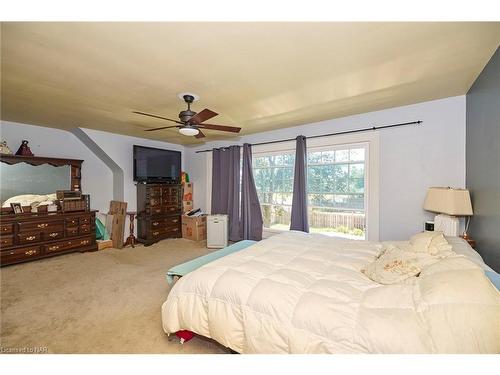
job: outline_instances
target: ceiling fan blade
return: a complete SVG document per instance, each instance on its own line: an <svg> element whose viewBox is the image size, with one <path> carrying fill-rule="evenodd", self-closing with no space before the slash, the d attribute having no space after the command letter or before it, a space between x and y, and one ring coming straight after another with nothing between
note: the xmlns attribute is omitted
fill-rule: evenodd
<svg viewBox="0 0 500 375"><path fill-rule="evenodd" d="M239 133L241 129L240 127L225 126L221 125L209 124L200 124L196 126L199 128L215 130L230 132Z"/></svg>
<svg viewBox="0 0 500 375"><path fill-rule="evenodd" d="M177 120L172 119L156 115L142 112L136 111L132 111L133 113L138 114L155 118L171 121L176 123L184 125L183 123Z"/></svg>
<svg viewBox="0 0 500 375"><path fill-rule="evenodd" d="M146 131L154 131L166 129L171 128L176 128L181 127L176 125L174 126L169 126L157 128L149 129L144 130Z"/></svg>
<svg viewBox="0 0 500 375"><path fill-rule="evenodd" d="M195 138L204 138L205 136L205 135L199 128L198 130L199 132L196 136L195 134Z"/></svg>
<svg viewBox="0 0 500 375"><path fill-rule="evenodd" d="M209 119L218 115L218 114L208 109L205 109L190 118L189 121L190 124L199 124Z"/></svg>

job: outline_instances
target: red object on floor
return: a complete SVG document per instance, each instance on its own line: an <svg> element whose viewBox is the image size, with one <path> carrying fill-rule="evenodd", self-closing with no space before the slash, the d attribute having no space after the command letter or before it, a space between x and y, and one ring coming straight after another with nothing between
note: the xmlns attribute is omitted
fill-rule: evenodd
<svg viewBox="0 0 500 375"><path fill-rule="evenodd" d="M176 336L181 340L181 343L186 342L190 340L194 337L194 333L188 330L181 330L176 332Z"/></svg>

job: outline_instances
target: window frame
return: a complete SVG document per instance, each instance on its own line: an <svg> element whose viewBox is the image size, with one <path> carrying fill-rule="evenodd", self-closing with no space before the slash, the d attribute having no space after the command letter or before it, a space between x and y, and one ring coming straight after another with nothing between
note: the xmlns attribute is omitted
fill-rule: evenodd
<svg viewBox="0 0 500 375"><path fill-rule="evenodd" d="M365 240L375 241L379 241L379 131L371 131L364 133L358 133L312 138L307 138L307 152L328 151L347 148L356 148L355 145L363 145L365 149L365 153L364 166L365 164L364 208L366 224L365 233ZM257 145L252 147L252 156L255 157L271 155L279 155L285 153L295 153L295 141L263 145ZM264 228L264 233L282 233L283 230Z"/></svg>

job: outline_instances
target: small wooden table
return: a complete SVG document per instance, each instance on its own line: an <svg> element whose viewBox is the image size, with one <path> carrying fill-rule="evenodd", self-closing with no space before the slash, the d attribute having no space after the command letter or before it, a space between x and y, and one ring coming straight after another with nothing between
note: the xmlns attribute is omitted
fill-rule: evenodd
<svg viewBox="0 0 500 375"><path fill-rule="evenodd" d="M127 216L128 214L130 219L130 224L129 229L130 227L130 233L126 240L125 244L124 242L124 247L131 245L132 248L134 248L137 241L136 237L134 235L134 223L136 212L127 212Z"/></svg>

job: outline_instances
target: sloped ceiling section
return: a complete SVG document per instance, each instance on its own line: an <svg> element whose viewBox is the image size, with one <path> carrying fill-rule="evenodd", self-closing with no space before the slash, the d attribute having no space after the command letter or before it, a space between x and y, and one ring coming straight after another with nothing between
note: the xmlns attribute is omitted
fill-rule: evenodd
<svg viewBox="0 0 500 375"><path fill-rule="evenodd" d="M180 135L176 129L148 132L143 130L171 124L164 121L132 114L133 109L173 118L186 106L176 95L189 90L202 98L192 106L196 112L208 107L221 114L208 122L242 127L241 134L249 134L445 97L465 94L499 45L500 23L3 23L1 31L1 119L64 129L82 127L182 144L227 139L238 135L206 130L207 139L201 140Z"/></svg>

